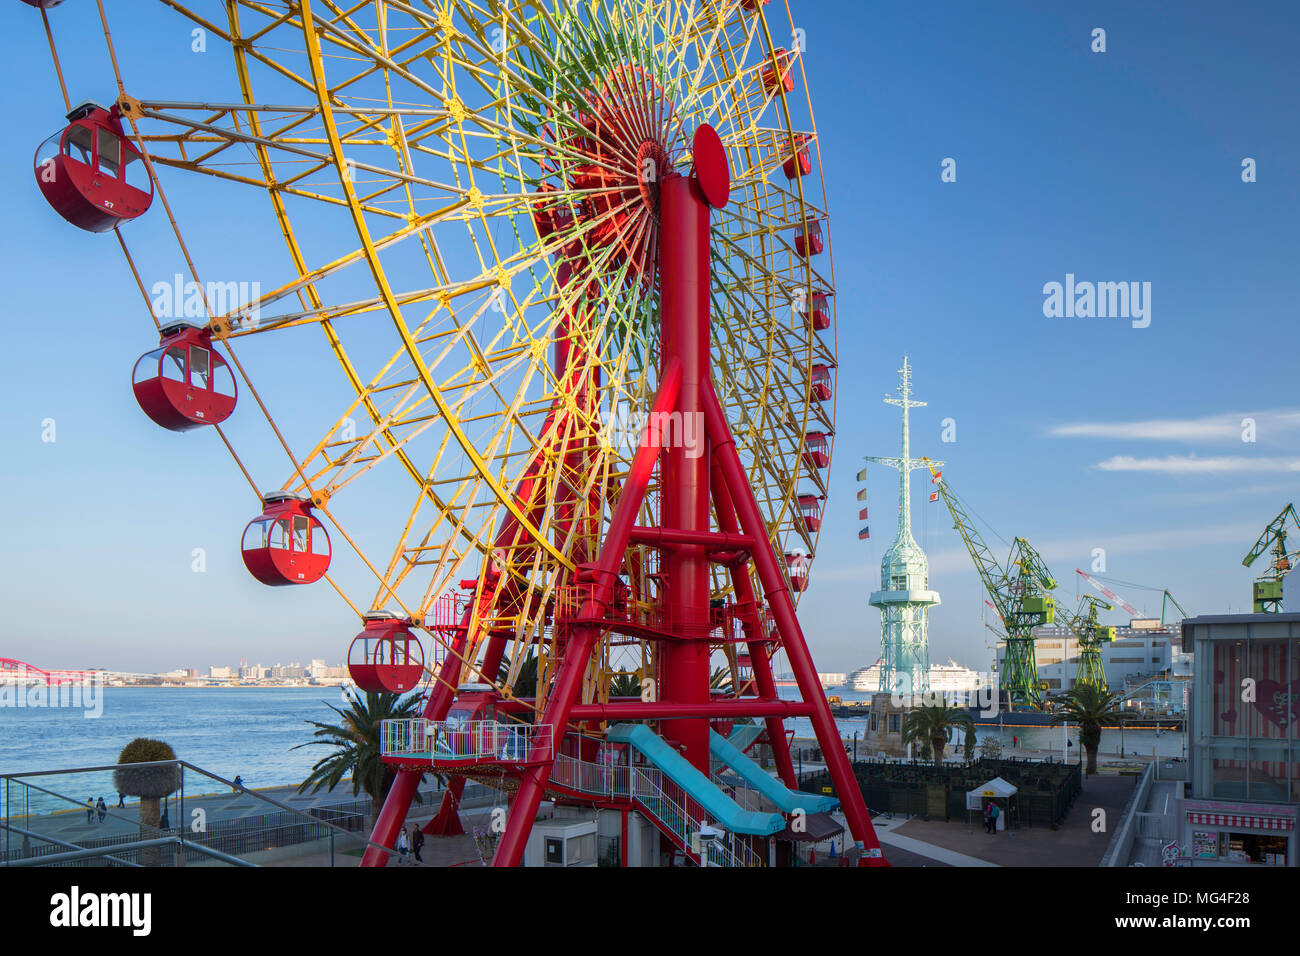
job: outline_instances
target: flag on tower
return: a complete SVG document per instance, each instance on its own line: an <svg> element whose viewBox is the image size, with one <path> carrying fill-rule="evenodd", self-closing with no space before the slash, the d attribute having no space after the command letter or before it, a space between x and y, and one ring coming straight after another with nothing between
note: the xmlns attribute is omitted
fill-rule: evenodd
<svg viewBox="0 0 1300 956"><path fill-rule="evenodd" d="M867 497L866 489L860 489L857 493L857 500L861 501L865 501Z"/></svg>
<svg viewBox="0 0 1300 956"><path fill-rule="evenodd" d="M942 475L942 471L936 471L931 479L932 483L938 483Z"/></svg>
<svg viewBox="0 0 1300 956"><path fill-rule="evenodd" d="M858 533L858 538L861 540L869 539L869 527L863 527Z"/></svg>
<svg viewBox="0 0 1300 956"><path fill-rule="evenodd" d="M866 477L866 469L864 468L857 473L856 480L860 482L865 481Z"/></svg>
<svg viewBox="0 0 1300 956"><path fill-rule="evenodd" d="M929 495L929 502L936 502L939 498L939 492L934 492Z"/></svg>
<svg viewBox="0 0 1300 956"><path fill-rule="evenodd" d="M864 507L859 513L859 520L868 520L868 509Z"/></svg>

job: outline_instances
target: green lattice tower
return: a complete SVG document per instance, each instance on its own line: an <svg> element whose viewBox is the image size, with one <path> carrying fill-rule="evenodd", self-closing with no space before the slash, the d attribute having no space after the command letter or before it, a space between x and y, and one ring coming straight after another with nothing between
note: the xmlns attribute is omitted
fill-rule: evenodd
<svg viewBox="0 0 1300 956"><path fill-rule="evenodd" d="M941 603L938 592L930 589L927 557L912 535L910 516L910 471L944 463L910 456L909 409L927 405L912 398L911 367L905 355L896 396L887 396L882 400L901 409L901 455L897 457L866 456L865 461L896 469L899 473L898 523L896 537L881 561L881 588L870 595L869 603L881 611L882 652L879 691L891 693L918 694L929 689L928 613L930 608Z"/></svg>

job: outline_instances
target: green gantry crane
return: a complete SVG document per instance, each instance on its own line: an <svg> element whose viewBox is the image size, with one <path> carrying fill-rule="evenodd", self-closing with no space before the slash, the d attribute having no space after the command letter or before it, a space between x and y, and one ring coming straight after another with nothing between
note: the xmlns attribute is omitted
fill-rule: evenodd
<svg viewBox="0 0 1300 956"><path fill-rule="evenodd" d="M1073 613L1063 606L1058 611L1059 620L1075 635L1080 647L1080 654L1075 686L1091 684L1106 692L1108 688L1101 656L1101 645L1115 639L1116 630L1114 626L1100 625L1097 619L1099 611L1112 609L1112 605L1105 601L1092 595L1085 595L1080 598L1078 610Z"/></svg>
<svg viewBox="0 0 1300 956"><path fill-rule="evenodd" d="M932 478L976 567L982 582L1006 630L1006 653L999 677L1000 688L1007 693L1013 707L1042 708L1043 697L1037 674L1034 627L1054 622L1055 602L1051 592L1058 586L1041 557L1024 538L1016 537L1005 565L998 562L984 542L966 511L932 462L925 458Z"/></svg>
<svg viewBox="0 0 1300 956"><path fill-rule="evenodd" d="M1190 616L1183 607L1166 588L1163 593L1161 616L1161 623L1163 627L1166 623L1166 618L1167 608L1170 603L1178 610L1184 619Z"/></svg>
<svg viewBox="0 0 1300 956"><path fill-rule="evenodd" d="M1300 556L1300 551L1287 551L1288 524L1300 533L1300 517L1292 504L1288 503L1278 516L1272 520L1241 563L1248 568L1266 551L1271 551L1273 556L1267 571L1253 583L1253 606L1255 613L1276 613L1282 610L1282 598L1283 580L1291 569L1293 560Z"/></svg>

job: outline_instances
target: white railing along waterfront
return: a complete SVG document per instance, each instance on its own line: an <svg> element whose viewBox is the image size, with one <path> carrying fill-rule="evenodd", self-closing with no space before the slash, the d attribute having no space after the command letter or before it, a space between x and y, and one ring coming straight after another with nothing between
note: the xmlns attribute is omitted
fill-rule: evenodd
<svg viewBox="0 0 1300 956"><path fill-rule="evenodd" d="M437 721L418 719L386 720L381 724L381 753L385 756L414 756L427 757L433 761L464 762L521 762L526 760L535 746L551 746L553 728L548 724L531 725L499 722L494 720L471 721L449 720Z"/></svg>

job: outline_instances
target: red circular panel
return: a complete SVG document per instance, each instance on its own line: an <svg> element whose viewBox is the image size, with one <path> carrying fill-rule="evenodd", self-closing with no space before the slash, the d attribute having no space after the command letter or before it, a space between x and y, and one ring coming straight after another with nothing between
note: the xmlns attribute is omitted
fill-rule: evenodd
<svg viewBox="0 0 1300 956"><path fill-rule="evenodd" d="M713 208L722 208L728 203L730 188L730 172L724 148L715 130L707 124L703 124L695 131L692 147L695 171L700 188L705 198Z"/></svg>

